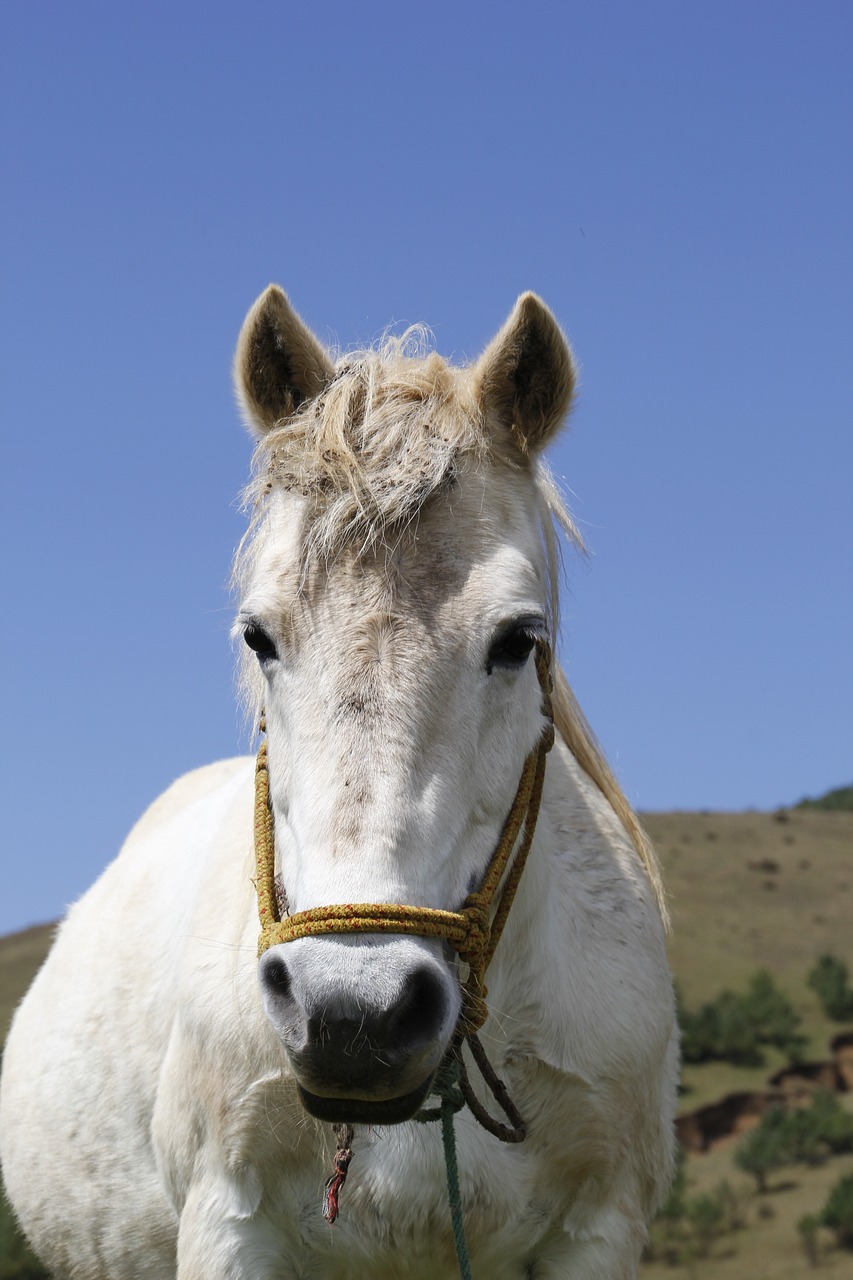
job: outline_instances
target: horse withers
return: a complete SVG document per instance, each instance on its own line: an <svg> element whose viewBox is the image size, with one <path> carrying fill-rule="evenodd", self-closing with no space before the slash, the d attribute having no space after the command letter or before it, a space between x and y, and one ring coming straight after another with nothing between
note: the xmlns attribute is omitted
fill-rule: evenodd
<svg viewBox="0 0 853 1280"><path fill-rule="evenodd" d="M258 441L249 530L235 560L242 691L252 717L265 710L264 795L257 805L252 760L227 760L182 777L143 815L117 858L70 912L12 1027L5 1054L0 1102L0 1152L7 1191L27 1235L55 1277L78 1280L393 1280L438 1280L458 1276L440 1125L420 1123L450 1057L463 1072L472 1101L454 1119L459 1204L474 1280L625 1280L635 1276L648 1225L671 1180L677 1051L673 993L664 950L665 910L655 856L586 726L562 673L548 660L557 619L557 527L577 536L540 457L570 407L575 372L566 340L543 302L526 293L477 363L455 368L404 338L334 361L272 285L247 315L234 361L238 395ZM475 1040L523 1122L513 1143L500 1142L471 1109L495 1104L470 1056ZM340 1131L346 1125L353 1155L335 1226L320 1211ZM260 959L255 824L265 829L270 861ZM526 841L524 874L499 866L497 896L478 898L502 841L513 858ZM538 817L526 798L540 757ZM507 915L500 897L513 875L514 901ZM551 717L557 741L544 761Z"/></svg>

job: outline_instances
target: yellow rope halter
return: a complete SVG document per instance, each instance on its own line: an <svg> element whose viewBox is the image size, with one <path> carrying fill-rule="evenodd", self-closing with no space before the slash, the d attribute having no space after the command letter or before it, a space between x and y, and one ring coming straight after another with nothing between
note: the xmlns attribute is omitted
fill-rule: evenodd
<svg viewBox="0 0 853 1280"><path fill-rule="evenodd" d="M526 758L518 789L480 888L467 897L460 913L396 903L334 904L305 910L280 920L276 890L274 820L270 804L267 743L264 739L258 752L256 768L254 828L257 873L256 884L260 925L259 956L273 945L320 934L371 932L445 938L468 967L468 975L462 986L463 1000L457 1033L470 1038L487 1020L485 974L505 925L532 842L541 800L547 754L554 742L551 696L550 646L540 641L536 647L536 668L543 695L543 710L548 722L539 741ZM508 872L507 868L523 825L522 839Z"/></svg>

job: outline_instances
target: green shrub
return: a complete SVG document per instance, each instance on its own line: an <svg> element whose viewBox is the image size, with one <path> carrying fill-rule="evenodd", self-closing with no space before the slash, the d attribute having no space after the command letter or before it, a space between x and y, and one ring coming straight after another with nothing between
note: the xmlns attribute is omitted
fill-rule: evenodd
<svg viewBox="0 0 853 1280"><path fill-rule="evenodd" d="M830 1155L853 1151L853 1117L842 1108L836 1096L822 1089L815 1094L809 1106L788 1111L775 1106L766 1112L757 1128L748 1133L735 1150L734 1161L739 1168L755 1177L759 1192L766 1192L766 1177L775 1168L794 1163L819 1164Z"/></svg>
<svg viewBox="0 0 853 1280"><path fill-rule="evenodd" d="M744 1215L739 1198L727 1181L721 1182L710 1192L690 1197L685 1195L684 1157L682 1152L671 1196L652 1225L645 1255L646 1260L658 1260L673 1266L684 1265L709 1254L715 1239L744 1227Z"/></svg>
<svg viewBox="0 0 853 1280"><path fill-rule="evenodd" d="M853 785L833 789L815 799L806 798L799 802L796 807L800 809L810 809L828 811L853 811Z"/></svg>
<svg viewBox="0 0 853 1280"><path fill-rule="evenodd" d="M759 1194L767 1191L767 1174L792 1161L791 1136L787 1113L776 1106L766 1112L757 1128L753 1129L741 1140L734 1153L734 1163L741 1170L755 1177Z"/></svg>
<svg viewBox="0 0 853 1280"><path fill-rule="evenodd" d="M682 1017L682 1055L686 1062L700 1062L712 1060L724 1060L747 1066L760 1065L763 1060L755 1027L750 1022L740 998L725 991L715 1001L704 1004L694 1014L684 1010Z"/></svg>
<svg viewBox="0 0 853 1280"><path fill-rule="evenodd" d="M722 1210L722 1230L726 1233L734 1233L744 1228L746 1224L746 1214L741 1194L731 1186L728 1180L724 1179L717 1184L713 1193Z"/></svg>
<svg viewBox="0 0 853 1280"><path fill-rule="evenodd" d="M807 977L807 983L817 994L826 1015L835 1021L847 1021L853 1019L853 991L848 984L848 969L845 963L832 953L821 955Z"/></svg>
<svg viewBox="0 0 853 1280"><path fill-rule="evenodd" d="M762 1045L772 1045L782 1049L792 1060L799 1057L805 1042L797 1032L800 1019L788 1000L777 987L770 973L760 969L751 977L746 993L736 994L726 991L694 1012L687 1010L679 999L679 1018L682 1034L682 1056L688 1062L723 1060L744 1066L757 1066L763 1063Z"/></svg>
<svg viewBox="0 0 853 1280"><path fill-rule="evenodd" d="M779 1048L791 1058L798 1058L806 1041L796 1032L800 1019L793 1007L776 985L772 975L766 970L760 969L751 978L744 1002L746 1013L755 1025L759 1042Z"/></svg>
<svg viewBox="0 0 853 1280"><path fill-rule="evenodd" d="M818 1235L818 1231L821 1224L820 1218L814 1214L806 1214L798 1221L797 1226L804 1252L810 1265L816 1267L820 1262L820 1253Z"/></svg>
<svg viewBox="0 0 853 1280"><path fill-rule="evenodd" d="M820 1219L821 1223L834 1231L839 1246L853 1250L853 1174L849 1174L840 1179L832 1189Z"/></svg>
<svg viewBox="0 0 853 1280"><path fill-rule="evenodd" d="M696 1255L700 1257L707 1257L714 1239L722 1233L725 1213L720 1197L715 1194L701 1194L687 1201L686 1216L692 1231Z"/></svg>
<svg viewBox="0 0 853 1280"><path fill-rule="evenodd" d="M795 1131L799 1125L799 1131L819 1142L832 1154L845 1154L853 1151L853 1115L843 1108L836 1095L827 1090L819 1090L815 1094L809 1107L792 1114Z"/></svg>

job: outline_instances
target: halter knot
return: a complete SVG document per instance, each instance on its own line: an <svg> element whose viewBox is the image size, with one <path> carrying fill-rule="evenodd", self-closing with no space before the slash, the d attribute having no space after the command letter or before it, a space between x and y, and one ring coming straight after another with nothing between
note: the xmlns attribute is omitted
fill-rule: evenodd
<svg viewBox="0 0 853 1280"><path fill-rule="evenodd" d="M467 898L460 914L466 919L465 937L457 941L450 939L451 943L463 962L468 964L472 972L482 976L485 965L488 944L490 937L489 912L488 905L481 893L472 893Z"/></svg>

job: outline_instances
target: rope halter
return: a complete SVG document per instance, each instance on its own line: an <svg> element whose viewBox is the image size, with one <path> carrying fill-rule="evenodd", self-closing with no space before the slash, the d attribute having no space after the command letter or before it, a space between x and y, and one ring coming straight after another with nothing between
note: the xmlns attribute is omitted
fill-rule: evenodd
<svg viewBox="0 0 853 1280"><path fill-rule="evenodd" d="M395 903L342 903L313 908L280 918L276 887L274 819L270 803L267 743L264 739L257 754L254 821L258 909L261 928L258 949L259 957L271 946L304 937L335 933L384 933L445 938L469 970L462 987L462 1007L447 1055L461 1061L461 1043L467 1039L488 1085L513 1123L512 1130L492 1120L478 1103L465 1078L462 1086L466 1101L482 1124L504 1140L521 1141L525 1135L524 1124L514 1107L508 1110L488 1075L503 1089L493 1072L484 1070L485 1055L475 1035L487 1019L485 973L502 934L533 839L542 795L547 754L554 742L550 645L543 641L536 642L535 660L546 723L540 738L526 758L515 797L479 889L468 896L459 912Z"/></svg>

